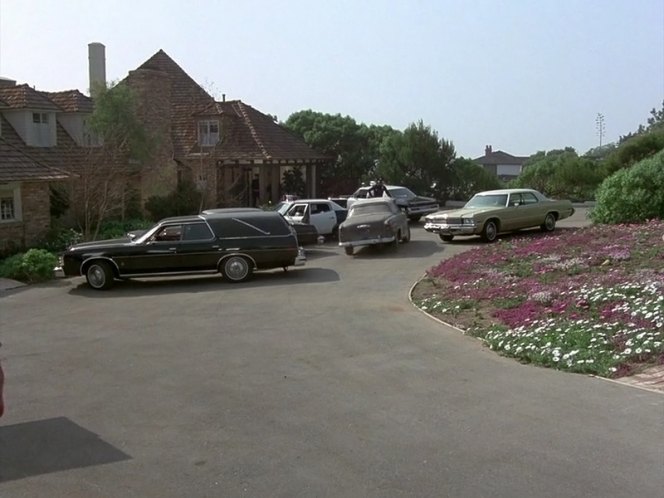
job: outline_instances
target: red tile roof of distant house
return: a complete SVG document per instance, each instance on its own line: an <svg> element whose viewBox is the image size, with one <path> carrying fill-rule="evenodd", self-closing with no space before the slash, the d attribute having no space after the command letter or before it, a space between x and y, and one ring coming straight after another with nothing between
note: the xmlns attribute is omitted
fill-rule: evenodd
<svg viewBox="0 0 664 498"><path fill-rule="evenodd" d="M488 146L484 156L473 159L473 161L484 165L521 165L529 158L525 157L515 156L499 150L497 151L493 151Z"/></svg>

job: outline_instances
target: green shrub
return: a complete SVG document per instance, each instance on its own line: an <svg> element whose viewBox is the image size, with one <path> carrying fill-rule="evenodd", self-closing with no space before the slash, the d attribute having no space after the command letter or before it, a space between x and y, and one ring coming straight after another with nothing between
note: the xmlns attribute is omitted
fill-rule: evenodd
<svg viewBox="0 0 664 498"><path fill-rule="evenodd" d="M124 237L128 231L150 228L154 223L150 221L141 219L132 219L130 220L112 220L104 222L101 227L97 236L97 239L101 240L108 239L115 239Z"/></svg>
<svg viewBox="0 0 664 498"><path fill-rule="evenodd" d="M6 259L0 263L0 276L17 280L29 283L48 280L53 278L53 272L58 260L54 254L42 249L31 249L24 253L20 253Z"/></svg>
<svg viewBox="0 0 664 498"><path fill-rule="evenodd" d="M595 207L590 214L591 219L597 223L632 223L641 222L651 219L664 219L664 149L650 158L643 160L628 169L621 169L606 179L597 190Z"/></svg>
<svg viewBox="0 0 664 498"><path fill-rule="evenodd" d="M72 228L53 227L49 231L43 241L37 244L39 247L48 251L56 253L66 250L71 245L81 242L83 238L82 233Z"/></svg>
<svg viewBox="0 0 664 498"><path fill-rule="evenodd" d="M145 209L150 212L153 220L159 220L167 217L185 215L190 215L198 213L201 204L202 194L192 182L181 182L175 191L165 196L153 196L148 199L145 204Z"/></svg>

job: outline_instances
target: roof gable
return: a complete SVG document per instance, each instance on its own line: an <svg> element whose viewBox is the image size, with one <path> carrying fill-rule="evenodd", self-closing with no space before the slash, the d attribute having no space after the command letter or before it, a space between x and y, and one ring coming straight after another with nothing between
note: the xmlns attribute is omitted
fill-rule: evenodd
<svg viewBox="0 0 664 498"><path fill-rule="evenodd" d="M170 90L169 95L171 126L171 136L173 143L174 156L179 157L185 156L186 152L197 140L196 131L196 124L193 116L214 104L214 99L199 85L172 59L162 50L160 50L129 75L122 81L134 89L141 85L140 78L146 78L153 79L157 78L165 80Z"/></svg>
<svg viewBox="0 0 664 498"><path fill-rule="evenodd" d="M60 111L61 109L41 92L39 92L26 84L9 87L0 87L0 100L6 104L10 109L30 109L43 110Z"/></svg>

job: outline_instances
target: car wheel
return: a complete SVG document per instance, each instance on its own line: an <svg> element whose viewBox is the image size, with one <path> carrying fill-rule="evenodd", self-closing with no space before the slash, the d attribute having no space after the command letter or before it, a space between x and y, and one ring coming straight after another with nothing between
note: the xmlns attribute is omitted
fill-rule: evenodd
<svg viewBox="0 0 664 498"><path fill-rule="evenodd" d="M104 261L95 261L90 264L86 270L86 279L89 286L96 290L105 290L110 288L113 284L114 274L108 262Z"/></svg>
<svg viewBox="0 0 664 498"><path fill-rule="evenodd" d="M408 217L410 221L415 222L419 222L420 218L421 220L422 215L413 215Z"/></svg>
<svg viewBox="0 0 664 498"><path fill-rule="evenodd" d="M449 235L439 234L439 237L442 241L447 242L452 242L454 238L454 236L453 235Z"/></svg>
<svg viewBox="0 0 664 498"><path fill-rule="evenodd" d="M232 256L223 261L221 272L224 278L233 283L243 282L249 279L252 274L252 269L247 259L241 256Z"/></svg>
<svg viewBox="0 0 664 498"><path fill-rule="evenodd" d="M403 243L407 243L410 241L411 237L411 232L409 227L407 227L406 233L402 240Z"/></svg>
<svg viewBox="0 0 664 498"><path fill-rule="evenodd" d="M345 246L344 249L346 255L353 255L354 250L353 246Z"/></svg>
<svg viewBox="0 0 664 498"><path fill-rule="evenodd" d="M488 220L485 224L482 233L482 237L485 241L490 242L494 242L497 238L498 232L498 228L495 220Z"/></svg>
<svg viewBox="0 0 664 498"><path fill-rule="evenodd" d="M552 213L548 213L545 218L544 222L541 226L541 230L545 231L546 232L551 232L555 230L556 222L556 218L554 214Z"/></svg>

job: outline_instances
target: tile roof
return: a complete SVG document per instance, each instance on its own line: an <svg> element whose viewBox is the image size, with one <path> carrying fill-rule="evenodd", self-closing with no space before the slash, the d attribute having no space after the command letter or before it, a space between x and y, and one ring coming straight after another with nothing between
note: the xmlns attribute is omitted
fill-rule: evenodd
<svg viewBox="0 0 664 498"><path fill-rule="evenodd" d="M2 136L0 136L0 182L31 181L48 181L65 179L70 176L67 172L49 165L52 160L56 159L56 155L47 158L44 151L33 147L27 148L6 119L0 117L2 129ZM37 152L33 156L30 151ZM48 159L49 163L45 163L44 159Z"/></svg>
<svg viewBox="0 0 664 498"><path fill-rule="evenodd" d="M171 123L172 137L175 157L183 157L188 149L197 140L196 125L193 115L199 113L214 103L214 99L201 87L175 62L162 50L160 50L135 70L147 69L160 72L170 81L171 117ZM138 75L130 73L124 81L131 86ZM156 73L151 77L159 77Z"/></svg>
<svg viewBox="0 0 664 498"><path fill-rule="evenodd" d="M521 165L529 158L525 157L513 156L513 155L506 153L502 151L495 151L480 157L473 159L473 161L484 165Z"/></svg>
<svg viewBox="0 0 664 498"><path fill-rule="evenodd" d="M42 93L25 84L10 87L0 87L0 100L7 104L8 107L14 109L33 109L58 111L62 110L58 106Z"/></svg>
<svg viewBox="0 0 664 498"><path fill-rule="evenodd" d="M94 109L94 104L92 99L82 93L78 90L71 90L56 92L40 92L46 97L54 103L61 109L66 112L79 112L92 113Z"/></svg>
<svg viewBox="0 0 664 498"><path fill-rule="evenodd" d="M329 157L313 149L299 137L283 126L275 122L272 117L261 112L239 100L233 101L217 102L216 106L222 114L231 116L230 125L227 129L225 121L221 130L222 136L222 142L216 147L215 155L225 160L257 160L294 162L298 161L321 162L328 161ZM198 147L194 145L192 152L197 151Z"/></svg>
<svg viewBox="0 0 664 498"><path fill-rule="evenodd" d="M139 73L141 69L154 71L143 75L152 78L168 78L170 85L170 99L171 133L173 144L173 154L176 159L184 159L187 155L201 152L197 134L197 118L205 116L229 116L229 121L223 120L224 126L230 121L230 129L221 129L223 140L214 150L214 155L220 159L233 161L241 160L296 161L327 161L328 157L312 149L302 139L274 121L270 116L262 113L238 100L234 101L217 102L162 50L159 51L128 76L124 81L131 86L138 85Z"/></svg>

